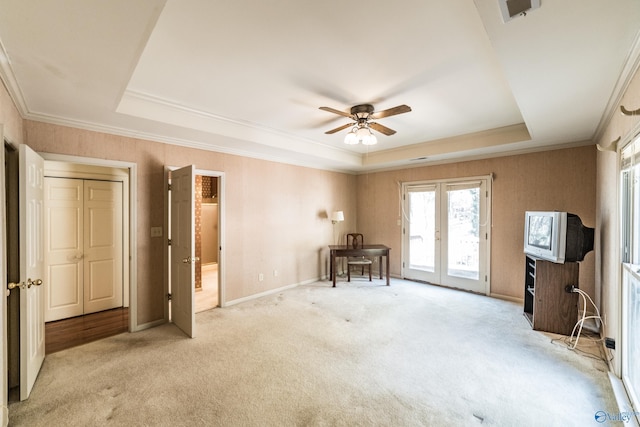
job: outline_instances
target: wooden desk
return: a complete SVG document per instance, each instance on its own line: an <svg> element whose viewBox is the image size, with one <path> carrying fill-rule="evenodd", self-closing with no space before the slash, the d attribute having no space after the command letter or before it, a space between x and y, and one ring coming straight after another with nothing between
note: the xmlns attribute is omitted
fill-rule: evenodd
<svg viewBox="0 0 640 427"><path fill-rule="evenodd" d="M330 279L333 283L334 288L336 285L336 258L341 257L348 257L367 256L371 257L375 256L379 256L380 275L380 279L383 279L382 257L386 257L386 285L390 286L389 257L390 248L384 245L378 244L368 244L359 249L353 249L352 247L345 245L329 245L330 253Z"/></svg>

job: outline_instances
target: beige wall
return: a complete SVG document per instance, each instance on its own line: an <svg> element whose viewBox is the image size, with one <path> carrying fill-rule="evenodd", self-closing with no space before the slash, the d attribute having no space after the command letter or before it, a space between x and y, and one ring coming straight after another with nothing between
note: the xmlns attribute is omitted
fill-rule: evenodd
<svg viewBox="0 0 640 427"><path fill-rule="evenodd" d="M231 301L284 286L312 280L327 274L326 265L326 249L333 239L332 225L328 217L332 210L345 210L346 228L355 223L356 202L351 196L356 193L356 178L351 175L324 171L136 139L25 120L25 142L37 151L132 162L137 163L138 183L137 207L138 277L138 322L142 324L160 319L164 316L163 268L164 239L150 237L150 227L163 225L165 204L164 177L165 166L179 166L194 164L200 169L224 172L226 185L224 200L220 200L220 207L226 211L226 243L223 249L225 253L226 300ZM258 273L264 273L264 282L258 282ZM276 278L273 274L274 269L279 272Z"/></svg>
<svg viewBox="0 0 640 427"><path fill-rule="evenodd" d="M493 173L494 179L492 190L493 198L491 265L491 293L514 298L524 298L524 261L523 246L524 212L528 210L550 210L567 211L579 215L585 225L595 227L596 148L592 146L497 158L360 175L358 179L358 213L357 230L365 234L367 242L388 244L391 248L391 274L401 276L401 227L396 224L400 218L399 199L399 183L487 175ZM592 250L580 265L580 287L590 294L594 295L594 253Z"/></svg>
<svg viewBox="0 0 640 427"><path fill-rule="evenodd" d="M619 105L616 111L607 124L602 136L598 142L602 147L606 147L612 150L599 152L597 158L598 169L597 174L597 217L596 248L598 255L596 273L596 287L600 292L600 306L601 314L606 320L604 327L603 336L615 338L619 346L621 341L621 315L620 272L619 205L618 152L615 148L622 148L631 141L640 131L640 116L625 116L619 113ZM632 79L621 100L620 104L629 110L637 110L640 106L640 71L636 71L635 75ZM612 365L616 373L620 376L621 368L621 359L618 352L613 352ZM617 145L611 142L618 141Z"/></svg>

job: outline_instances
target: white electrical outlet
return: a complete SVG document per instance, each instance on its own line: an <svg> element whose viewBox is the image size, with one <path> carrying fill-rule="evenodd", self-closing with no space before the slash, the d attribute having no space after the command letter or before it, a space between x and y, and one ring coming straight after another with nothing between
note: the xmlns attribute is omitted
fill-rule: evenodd
<svg viewBox="0 0 640 427"><path fill-rule="evenodd" d="M163 231L162 227L151 227L151 237L162 237Z"/></svg>
<svg viewBox="0 0 640 427"><path fill-rule="evenodd" d="M264 275L263 273L259 273L258 279L261 283L264 279Z"/></svg>
<svg viewBox="0 0 640 427"><path fill-rule="evenodd" d="M276 277L278 276L278 271L274 269L273 272L273 276Z"/></svg>

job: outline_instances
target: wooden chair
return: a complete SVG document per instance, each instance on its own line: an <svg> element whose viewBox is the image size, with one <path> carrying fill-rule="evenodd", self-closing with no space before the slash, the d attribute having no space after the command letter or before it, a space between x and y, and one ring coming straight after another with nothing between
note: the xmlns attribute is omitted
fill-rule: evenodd
<svg viewBox="0 0 640 427"><path fill-rule="evenodd" d="M364 267L368 266L369 277L369 281L372 281L372 271L371 273L372 260L363 256L361 257L349 257L347 260L347 276L349 283L351 278L351 266L361 266L361 275L365 276L364 275ZM347 245L349 248L358 249L362 247L363 243L363 234L359 233L349 233L346 235L347 241Z"/></svg>

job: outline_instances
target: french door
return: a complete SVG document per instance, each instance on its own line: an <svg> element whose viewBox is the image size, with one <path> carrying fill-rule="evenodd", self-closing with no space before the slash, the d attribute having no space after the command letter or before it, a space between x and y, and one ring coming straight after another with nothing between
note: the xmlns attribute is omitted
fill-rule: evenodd
<svg viewBox="0 0 640 427"><path fill-rule="evenodd" d="M620 196L622 291L620 296L622 312L621 325L622 338L621 349L622 371L622 378L637 418L640 405L640 339L638 333L640 329L640 138L638 138L623 149L621 153L620 169Z"/></svg>
<svg viewBox="0 0 640 427"><path fill-rule="evenodd" d="M490 229L487 225L489 216L490 182L489 177L461 180L403 184L403 277L485 294L489 294L489 233Z"/></svg>

